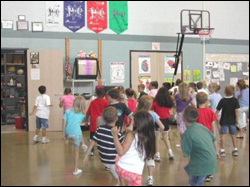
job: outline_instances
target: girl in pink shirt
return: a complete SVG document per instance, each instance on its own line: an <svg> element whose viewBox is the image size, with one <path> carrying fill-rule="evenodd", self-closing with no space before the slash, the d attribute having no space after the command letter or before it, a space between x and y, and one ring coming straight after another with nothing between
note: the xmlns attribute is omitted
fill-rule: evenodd
<svg viewBox="0 0 250 187"><path fill-rule="evenodd" d="M136 111L137 105L137 95L135 91L133 89L129 88L125 90L125 92L128 99L127 100L128 108L134 113ZM132 120L126 117L125 120L125 125L131 126L130 125L132 124Z"/></svg>
<svg viewBox="0 0 250 187"><path fill-rule="evenodd" d="M150 83L149 87L150 93L149 91L149 96L153 97L154 98L155 98L158 92L158 88L159 86L157 81L154 81Z"/></svg>

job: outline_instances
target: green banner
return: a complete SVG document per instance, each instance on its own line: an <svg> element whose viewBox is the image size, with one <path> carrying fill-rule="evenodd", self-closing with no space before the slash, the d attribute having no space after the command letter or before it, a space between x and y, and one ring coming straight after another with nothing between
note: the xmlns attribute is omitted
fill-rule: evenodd
<svg viewBox="0 0 250 187"><path fill-rule="evenodd" d="M128 2L126 1L109 1L109 26L111 30L118 34L120 34L127 30L128 28Z"/></svg>

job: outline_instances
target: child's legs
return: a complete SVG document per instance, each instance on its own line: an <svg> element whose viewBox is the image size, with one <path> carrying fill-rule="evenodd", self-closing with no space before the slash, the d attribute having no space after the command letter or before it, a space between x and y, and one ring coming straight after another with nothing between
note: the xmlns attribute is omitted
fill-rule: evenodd
<svg viewBox="0 0 250 187"><path fill-rule="evenodd" d="M232 124L229 128L233 143L234 148L237 148L238 147L237 142L236 136L237 132L237 127L233 125Z"/></svg>
<svg viewBox="0 0 250 187"><path fill-rule="evenodd" d="M177 116L177 126L180 133L182 136L184 134L187 128L185 123L183 119L183 113L181 112L182 113L178 113Z"/></svg>
<svg viewBox="0 0 250 187"><path fill-rule="evenodd" d="M66 136L64 124L64 119L62 119L62 127L63 133L62 131L63 135L62 133L64 139L65 137L66 139Z"/></svg>
<svg viewBox="0 0 250 187"><path fill-rule="evenodd" d="M220 134L221 136L221 149L225 149L225 137L228 133L228 126L221 126Z"/></svg>
<svg viewBox="0 0 250 187"><path fill-rule="evenodd" d="M70 135L67 137L71 140L73 140L74 146L74 164L75 170L76 172L78 168L79 158L79 148L82 142L82 136L80 135Z"/></svg>
<svg viewBox="0 0 250 187"><path fill-rule="evenodd" d="M90 140L92 140L95 134L95 132L90 132ZM94 152L94 148L90 151L93 152Z"/></svg>
<svg viewBox="0 0 250 187"><path fill-rule="evenodd" d="M158 131L156 131L156 153L159 153L160 151L160 143L161 133Z"/></svg>
<svg viewBox="0 0 250 187"><path fill-rule="evenodd" d="M146 164L148 168L148 176L153 176L155 165L155 161L152 159L149 160L148 161L147 159Z"/></svg>
<svg viewBox="0 0 250 187"><path fill-rule="evenodd" d="M184 168L187 173L189 177L189 184L192 186L203 186L204 182L206 178L206 176L191 176L190 173L190 166L188 165Z"/></svg>
<svg viewBox="0 0 250 187"><path fill-rule="evenodd" d="M36 117L36 135L38 136L41 128L42 126L41 122L41 118Z"/></svg>
<svg viewBox="0 0 250 187"><path fill-rule="evenodd" d="M116 170L119 175L121 179L121 181L124 180L128 182L128 186L142 186L142 176L134 173L129 172L121 168L117 165L116 166ZM124 182L122 182L124 186L125 185Z"/></svg>
<svg viewBox="0 0 250 187"><path fill-rule="evenodd" d="M48 125L48 119L45 119L39 118L39 122L42 129L42 136L45 137L46 137L46 130L49 126Z"/></svg>
<svg viewBox="0 0 250 187"><path fill-rule="evenodd" d="M169 132L163 132L163 139L165 144L169 151L171 148L171 146L169 136Z"/></svg>
<svg viewBox="0 0 250 187"><path fill-rule="evenodd" d="M114 164L104 164L105 167L110 169L111 172L113 176L118 182L119 185L121 183L119 182L119 180L120 182L119 177L116 171L116 165Z"/></svg>

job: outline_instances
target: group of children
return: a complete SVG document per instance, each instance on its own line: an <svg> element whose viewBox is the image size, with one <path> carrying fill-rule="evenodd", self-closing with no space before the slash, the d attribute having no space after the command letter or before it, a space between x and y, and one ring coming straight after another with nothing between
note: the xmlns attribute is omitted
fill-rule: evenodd
<svg viewBox="0 0 250 187"><path fill-rule="evenodd" d="M159 90L157 81L151 82L149 88L150 92L148 94L144 92L146 86L142 84L137 87L140 94L138 99L134 90L130 88L125 90L121 87L114 88L107 93L104 86L98 85L96 89L96 96L90 103L87 108L84 97L79 96L74 99L69 89L61 99L60 107L64 107L64 121L65 131L63 135L68 139L73 140L75 149L75 168L73 174L78 175L83 172L78 168L79 156L79 147L81 146L85 154L84 163L88 165L88 155L94 156L94 145L96 144L102 164L109 170L117 181L117 185L142 186L142 174L145 163L148 169L147 185L153 186L154 182L153 176L155 165L155 161L161 161L159 148L161 137L168 150L169 160L174 160L174 155L172 150L169 136L170 128L170 120L171 116L176 116L177 124L181 137L184 157L190 157L189 165L185 169L190 177L190 185L195 186L203 185L204 181L209 181L217 170L217 156L222 157L226 156L225 145L225 135L228 134L228 128L232 138L234 147L233 156L238 156L237 141L236 142L237 125L240 130L238 138L244 137L244 131L246 128L246 121L245 116L249 117L249 91L243 80L240 80L237 85L239 91L235 95L235 88L230 85L226 86L224 98L218 93L220 86L212 82L206 90L205 84L201 82L196 85L195 83L186 84L178 80L175 87L171 89L171 85L165 83ZM46 136L46 128L48 128L48 120L49 108L51 105L45 90L40 87L38 91L42 94L37 98L34 109L31 115L36 111L37 121L37 131L34 141L38 140L39 129L43 128L43 143L48 143ZM84 142L80 126L83 121L89 127L91 142L88 148ZM221 152L218 151L216 144L215 131L217 127L221 135ZM47 114L46 119L41 113Z"/></svg>

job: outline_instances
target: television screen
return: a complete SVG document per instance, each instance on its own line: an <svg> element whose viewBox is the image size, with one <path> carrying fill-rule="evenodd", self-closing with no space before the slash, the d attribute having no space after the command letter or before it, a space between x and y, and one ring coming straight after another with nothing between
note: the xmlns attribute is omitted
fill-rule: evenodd
<svg viewBox="0 0 250 187"><path fill-rule="evenodd" d="M98 74L98 61L97 59L85 58L77 58L76 61L76 65L77 69L76 74L76 79L96 79Z"/></svg>

